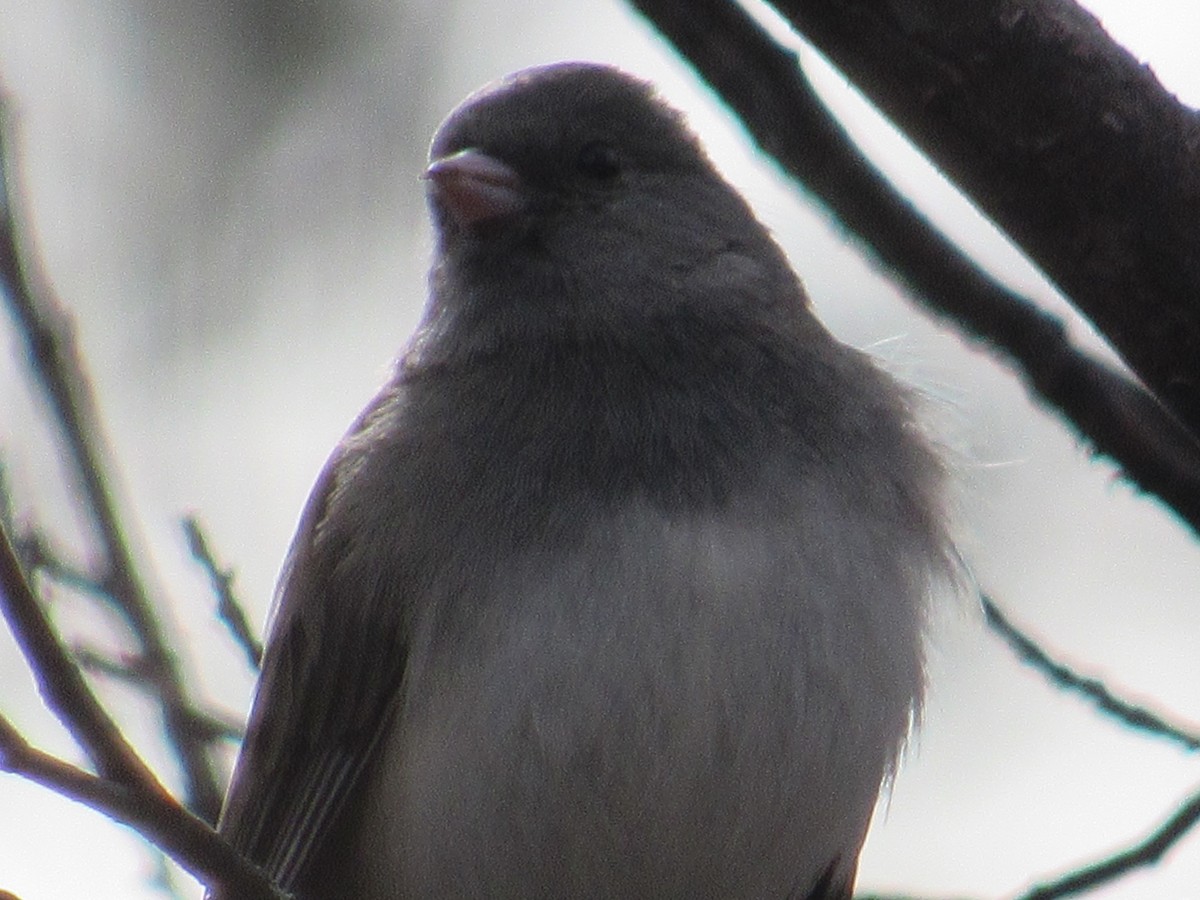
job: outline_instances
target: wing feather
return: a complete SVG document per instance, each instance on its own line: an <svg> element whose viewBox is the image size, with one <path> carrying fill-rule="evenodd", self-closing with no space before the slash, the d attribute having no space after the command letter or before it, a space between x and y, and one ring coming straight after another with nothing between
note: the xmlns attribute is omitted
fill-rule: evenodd
<svg viewBox="0 0 1200 900"><path fill-rule="evenodd" d="M309 869L370 765L381 737L386 731L403 676L406 658L401 609L380 619L376 584L348 584L337 576L339 562L348 551L325 533L340 483L356 471L372 448L360 439L374 420L396 401L395 392L385 391L362 415L329 460L310 496L283 570L260 681L247 732L218 829L238 850L262 867L281 889L303 896ZM234 900L217 891L209 900Z"/></svg>

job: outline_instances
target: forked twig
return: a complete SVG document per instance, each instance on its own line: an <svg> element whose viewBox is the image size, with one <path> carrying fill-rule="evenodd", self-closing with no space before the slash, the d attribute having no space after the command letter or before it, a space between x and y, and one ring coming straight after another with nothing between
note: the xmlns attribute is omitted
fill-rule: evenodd
<svg viewBox="0 0 1200 900"><path fill-rule="evenodd" d="M209 748L196 725L194 705L186 689L184 676L155 603L150 597L118 507L108 462L109 455L91 386L78 353L72 322L28 257L20 252L15 183L10 154L10 117L8 105L0 101L0 287L12 312L31 369L41 387L61 433L73 476L81 491L85 513L90 517L99 546L102 569L98 580L139 642L138 655L143 661L146 681L153 686L169 741L185 776L187 805L208 821L215 821L220 808L221 790Z"/></svg>
<svg viewBox="0 0 1200 900"><path fill-rule="evenodd" d="M217 615L226 625L235 642L242 650L252 668L257 671L261 663L264 645L255 636L243 606L235 595L232 587L233 573L218 564L210 548L204 532L196 516L188 516L182 522L190 552L207 573L214 593L218 600Z"/></svg>

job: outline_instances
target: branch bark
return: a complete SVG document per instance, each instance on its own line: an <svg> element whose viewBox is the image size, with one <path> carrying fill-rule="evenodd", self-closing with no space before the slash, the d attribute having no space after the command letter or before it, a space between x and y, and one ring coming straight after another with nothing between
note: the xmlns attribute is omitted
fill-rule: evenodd
<svg viewBox="0 0 1200 900"><path fill-rule="evenodd" d="M56 635L22 569L5 528L0 523L0 608L28 661L44 700L87 754L100 775L95 775L30 746L8 720L0 716L0 770L19 774L99 810L119 822L133 827L206 884L236 885L236 896L251 900L283 900L266 877L225 842L211 826L179 805L135 752L89 688L80 671Z"/></svg>
<svg viewBox="0 0 1200 900"><path fill-rule="evenodd" d="M18 644L28 661L43 699L84 750L102 776L120 784L142 786L165 797L166 792L121 734L120 729L103 708L85 681L79 669L59 640L24 574L6 530L0 524L0 607Z"/></svg>
<svg viewBox="0 0 1200 900"><path fill-rule="evenodd" d="M1172 815L1141 841L1088 865L1083 866L1057 879L1037 886L1020 896L1019 900L1054 900L1087 892L1137 869L1156 864L1179 840L1200 822L1200 793L1195 793L1184 800Z"/></svg>
<svg viewBox="0 0 1200 900"><path fill-rule="evenodd" d="M1134 371L1195 435L1200 435L1200 261L1195 245L1200 229L1200 116L1166 91L1150 71L1109 37L1094 17L1070 0L908 0L777 0L772 5L837 66L1027 253L1109 340Z"/></svg>
<svg viewBox="0 0 1200 900"><path fill-rule="evenodd" d="M668 39L740 118L754 140L833 214L917 301L985 345L1019 373L1034 396L1059 412L1084 440L1116 462L1135 485L1160 498L1200 534L1200 443L1149 392L1117 371L1077 350L1069 343L1062 323L1019 295L996 283L913 209L870 164L816 96L791 51L784 49L733 0L631 0L632 4Z"/></svg>
<svg viewBox="0 0 1200 900"><path fill-rule="evenodd" d="M197 516L189 515L183 519L183 529L191 554L208 575L213 592L218 601L217 615L226 626L232 638L244 654L250 667L257 672L260 668L264 650L262 642L256 636L242 604L233 591L233 572L219 565L211 549L205 532Z"/></svg>
<svg viewBox="0 0 1200 900"><path fill-rule="evenodd" d="M8 720L0 716L0 770L18 774L103 813L116 821L131 827L193 874L203 885L228 887L241 900L287 900L264 875L221 838L212 827L186 810L165 792L148 790L146 785L121 783L95 775L30 746Z"/></svg>

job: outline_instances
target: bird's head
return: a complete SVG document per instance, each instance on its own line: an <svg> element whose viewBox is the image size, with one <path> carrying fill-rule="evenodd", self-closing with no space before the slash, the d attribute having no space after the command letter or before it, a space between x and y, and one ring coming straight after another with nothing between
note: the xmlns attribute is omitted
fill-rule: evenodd
<svg viewBox="0 0 1200 900"><path fill-rule="evenodd" d="M434 137L426 176L439 245L429 322L440 319L507 330L541 334L545 329L640 326L652 319L670 318L683 306L741 307L768 306L764 298L804 301L781 252L735 190L720 176L678 112L662 101L649 84L610 67L587 63L562 63L518 72L473 94L450 115Z"/></svg>

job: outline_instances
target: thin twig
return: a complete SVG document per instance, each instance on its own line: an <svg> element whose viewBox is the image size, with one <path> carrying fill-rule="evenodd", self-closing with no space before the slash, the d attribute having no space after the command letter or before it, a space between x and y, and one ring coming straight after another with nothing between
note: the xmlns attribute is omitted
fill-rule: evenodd
<svg viewBox="0 0 1200 900"><path fill-rule="evenodd" d="M104 601L106 605L113 606L115 602L103 578L95 575L78 564L67 561L64 555L53 547L47 537L31 529L13 533L13 543L19 558L30 572L46 575L60 585Z"/></svg>
<svg viewBox="0 0 1200 900"><path fill-rule="evenodd" d="M113 782L128 786L137 785L148 791L166 793L154 775L125 740L116 724L103 709L54 631L23 572L5 529L0 524L0 606L14 636L29 662L41 694L49 707L67 728L102 775Z"/></svg>
<svg viewBox="0 0 1200 900"><path fill-rule="evenodd" d="M232 586L233 574L231 570L221 567L217 562L209 546L204 530L195 516L187 516L182 523L190 552L208 574L212 589L218 600L217 615L225 624L235 642L243 651L253 669L259 670L263 653L263 645L255 636L243 606L234 593Z"/></svg>
<svg viewBox="0 0 1200 900"><path fill-rule="evenodd" d="M1074 869L1063 875L1034 887L1019 896L1016 900L1054 900L1087 892L1101 887L1127 875L1137 869L1154 865L1200 822L1200 791L1189 796L1168 818L1145 838L1096 862ZM911 896L868 894L856 896L855 900L918 900Z"/></svg>
<svg viewBox="0 0 1200 900"><path fill-rule="evenodd" d="M982 601L988 624L1013 650L1022 661L1041 672L1054 684L1061 688L1078 693L1107 715L1114 717L1125 726L1175 743L1190 751L1200 750L1200 737L1151 710L1121 698L1115 694L1100 680L1079 674L1068 666L1052 658L1047 652L1006 617L990 597L983 596Z"/></svg>
<svg viewBox="0 0 1200 900"><path fill-rule="evenodd" d="M135 557L115 496L114 481L107 463L110 458L93 393L77 348L72 323L31 261L33 255L22 255L19 247L15 181L11 167L8 105L0 104L0 269L0 283L24 343L29 365L41 386L63 438L63 444L100 544L105 571L101 580L141 645L140 654L146 661L146 677L154 686L168 739L182 767L188 806L208 821L216 821L222 795L209 747L200 739L193 718L193 708L179 664Z"/></svg>
<svg viewBox="0 0 1200 900"><path fill-rule="evenodd" d="M206 823L186 810L162 790L147 790L144 784L124 784L94 775L29 745L8 720L0 716L0 769L20 775L101 812L120 823L130 826L168 854L204 884L234 886L233 893L242 900L284 900L283 894L275 889L261 872L244 859Z"/></svg>
<svg viewBox="0 0 1200 900"><path fill-rule="evenodd" d="M115 659L105 651L83 646L74 646L69 653L80 667L86 672L119 681L126 686L147 694L153 694L154 688L143 675L141 666L136 659ZM244 736L244 728L240 722L219 713L194 709L192 713L192 727L205 743L220 741L240 741Z"/></svg>
<svg viewBox="0 0 1200 900"><path fill-rule="evenodd" d="M201 730L205 740L209 742L224 741L240 742L245 736L244 724L239 720L233 719L224 714L210 711L206 712L202 711L197 713L195 719L196 727Z"/></svg>
<svg viewBox="0 0 1200 900"><path fill-rule="evenodd" d="M150 692L153 688L147 684L141 665L137 658L130 654L123 654L121 659L113 658L107 651L76 643L71 649L71 655L83 670L89 673L101 675Z"/></svg>
<svg viewBox="0 0 1200 900"><path fill-rule="evenodd" d="M742 122L758 146L816 197L917 302L985 345L1019 373L1034 396L1060 412L1082 438L1117 463L1135 485L1161 499L1200 534L1200 444L1148 392L1110 367L1072 348L1061 322L988 276L921 215L873 167L816 95L792 51L780 45L737 4L726 0L697 0L683 5L673 0L629 0L675 47Z"/></svg>
<svg viewBox="0 0 1200 900"><path fill-rule="evenodd" d="M1054 900L1088 891L1128 874L1138 868L1154 865L1171 848L1200 821L1200 791L1190 797L1168 819L1145 839L1125 849L1092 864L1076 869L1056 880L1035 887L1021 896L1018 900Z"/></svg>

